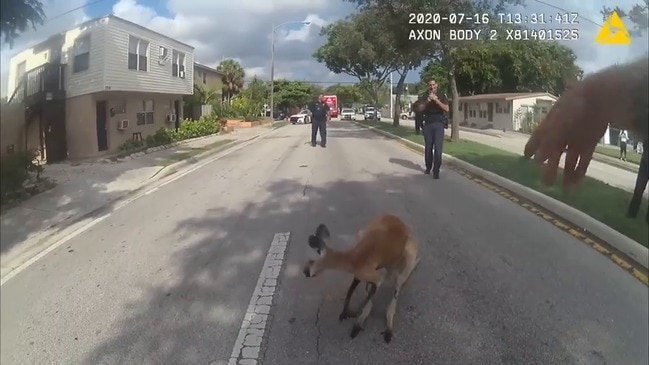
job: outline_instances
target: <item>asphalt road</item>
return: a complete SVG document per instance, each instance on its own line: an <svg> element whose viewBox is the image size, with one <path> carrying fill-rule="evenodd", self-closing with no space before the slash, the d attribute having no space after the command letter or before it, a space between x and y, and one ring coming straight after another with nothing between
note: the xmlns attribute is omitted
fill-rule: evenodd
<svg viewBox="0 0 649 365"><path fill-rule="evenodd" d="M606 258L517 205L451 171L443 170L439 181L421 173L419 156L384 138L345 122L330 122L327 149L308 145L309 125L285 126L274 134L176 180L127 205L33 264L1 287L1 364L227 364L271 242L277 232L291 232L260 352L260 364L604 364L646 365L648 361L648 289ZM397 310L394 340L386 345L381 336L390 289L380 290L365 330L354 341L349 338L352 321L337 321L351 276L336 272L309 279L300 274L304 261L315 255L306 240L320 222L328 224L332 234L332 246L345 247L359 228L371 218L383 212L397 213L410 225L421 243L421 262L403 291ZM365 290L360 288L353 301L356 306Z"/></svg>

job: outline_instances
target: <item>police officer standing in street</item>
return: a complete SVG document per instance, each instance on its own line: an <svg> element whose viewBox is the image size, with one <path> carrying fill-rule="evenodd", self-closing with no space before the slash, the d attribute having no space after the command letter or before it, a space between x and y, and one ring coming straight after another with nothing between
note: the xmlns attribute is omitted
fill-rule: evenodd
<svg viewBox="0 0 649 365"><path fill-rule="evenodd" d="M326 136L327 134L326 127L327 122L330 118L330 109L328 105L324 102L324 96L319 94L319 100L314 103L311 107L310 110L312 114L311 139L311 143L312 147L316 147L316 139L318 131L320 131L321 147L326 147Z"/></svg>
<svg viewBox="0 0 649 365"><path fill-rule="evenodd" d="M446 125L446 117L444 113L449 111L448 99L443 95L439 95L437 91L437 84L435 80L430 80L427 84L429 89L428 93L420 94L418 109L423 115L423 133L425 145L425 164L426 166L425 173L429 175L432 169L434 179L439 179L439 175L442 159L444 136L444 132Z"/></svg>

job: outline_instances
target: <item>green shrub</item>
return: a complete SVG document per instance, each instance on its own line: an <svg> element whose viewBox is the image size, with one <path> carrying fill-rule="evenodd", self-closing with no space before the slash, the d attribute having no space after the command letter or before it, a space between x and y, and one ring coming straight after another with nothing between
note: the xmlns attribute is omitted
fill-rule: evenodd
<svg viewBox="0 0 649 365"><path fill-rule="evenodd" d="M227 103L216 102L212 104L212 112L210 117L217 120L224 118L233 118L237 117L237 113L235 109L231 105Z"/></svg>
<svg viewBox="0 0 649 365"><path fill-rule="evenodd" d="M145 143L142 141L138 141L130 139L125 141L117 148L121 151L130 152L128 151L133 151L141 149L145 147Z"/></svg>
<svg viewBox="0 0 649 365"><path fill-rule="evenodd" d="M154 147L171 144L173 142L177 140L177 136L174 129L169 129L164 127L160 127L153 135L146 136L150 140L146 142L148 147Z"/></svg>
<svg viewBox="0 0 649 365"><path fill-rule="evenodd" d="M178 138L180 140L182 140L199 137L217 133L220 131L220 124L217 119L216 119L211 116L204 116L196 120L185 119L180 125L180 127L177 132Z"/></svg>
<svg viewBox="0 0 649 365"><path fill-rule="evenodd" d="M31 179L40 180L40 175L43 171L43 167L35 160L38 151L21 151L8 155L2 157L0 164L0 178L2 182L0 185L1 200L2 204L25 195L26 192L24 184Z"/></svg>

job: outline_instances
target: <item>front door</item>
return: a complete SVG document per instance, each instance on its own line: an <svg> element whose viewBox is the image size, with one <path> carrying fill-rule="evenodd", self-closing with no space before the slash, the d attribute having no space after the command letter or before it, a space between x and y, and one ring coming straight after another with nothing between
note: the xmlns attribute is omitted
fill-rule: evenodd
<svg viewBox="0 0 649 365"><path fill-rule="evenodd" d="M489 122L493 122L493 117L494 107L493 103L488 103L488 120Z"/></svg>
<svg viewBox="0 0 649 365"><path fill-rule="evenodd" d="M98 152L104 151L108 149L107 126L107 108L106 101L96 101L96 123Z"/></svg>
<svg viewBox="0 0 649 365"><path fill-rule="evenodd" d="M44 144L41 144L45 151L44 156L49 163L61 162L67 158L66 126L65 123L66 119L65 110L65 100L54 100L52 101L45 101L42 107L40 116L41 124L41 130L43 134Z"/></svg>
<svg viewBox="0 0 649 365"><path fill-rule="evenodd" d="M175 100L173 104L173 112L175 115L175 127L177 130L180 126L180 122L179 117L180 117L179 113L180 109L180 104L179 100Z"/></svg>

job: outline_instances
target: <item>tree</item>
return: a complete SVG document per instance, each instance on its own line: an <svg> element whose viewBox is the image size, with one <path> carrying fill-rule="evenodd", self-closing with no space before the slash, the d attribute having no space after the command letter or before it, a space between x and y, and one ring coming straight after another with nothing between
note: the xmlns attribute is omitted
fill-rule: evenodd
<svg viewBox="0 0 649 365"><path fill-rule="evenodd" d="M42 2L37 0L2 0L0 7L0 30L4 39L4 43L8 44L12 49L15 39L18 39L19 34L25 31L30 27L35 30L37 25L42 25L45 18L45 14L43 10Z"/></svg>
<svg viewBox="0 0 649 365"><path fill-rule="evenodd" d="M243 87L245 74L243 67L235 60L231 59L224 60L218 65L217 70L223 74L222 80L223 84L223 94L227 101L230 102L232 98L240 92Z"/></svg>
<svg viewBox="0 0 649 365"><path fill-rule="evenodd" d="M299 107L303 107L313 100L313 90L312 86L304 82L297 81L275 80L274 83L274 101L279 108L287 111L292 108Z"/></svg>
<svg viewBox="0 0 649 365"><path fill-rule="evenodd" d="M373 105L378 105L379 91L391 73L396 70L399 56L394 47L395 43L389 32L381 32L381 19L375 10L363 11L344 20L340 20L322 29L321 34L327 36L327 41L314 53L314 57L321 63L325 64L328 69L337 74L343 73L358 78L360 88L367 92Z"/></svg>
<svg viewBox="0 0 649 365"><path fill-rule="evenodd" d="M500 39L496 41L487 41L475 42L470 46L455 50L451 55L451 59L455 66L455 78L458 95L468 95L488 93L527 92L548 92L559 96L571 83L580 79L583 75L583 71L576 64L576 57L573 51L569 48L556 42L540 41L535 40L513 41ZM429 78L439 79L445 71L440 59L433 59L421 72L422 82ZM502 25L499 30L503 34L505 30L514 28L523 29L520 27ZM446 92L447 84L440 83L440 90Z"/></svg>
<svg viewBox="0 0 649 365"><path fill-rule="evenodd" d="M426 58L439 60L445 71L451 93L452 103L452 126L451 137L453 141L459 140L459 130L458 95L455 74L455 65L452 58L452 54L462 48L471 46L474 42L463 40L451 40L449 36L451 30L456 31L477 31L488 32L497 12L502 12L507 4L522 4L523 0L437 0L433 1L427 0L345 0L357 4L361 9L376 8L390 20L389 24L383 26L382 32L392 34L388 38L395 39L397 51L404 49L404 56L400 65L405 64L409 57L414 62ZM440 38L433 41L412 41L412 35L417 36L417 30L431 30L440 32ZM433 19L433 14L438 14L448 17L449 20L441 21L437 24L412 24ZM476 15L469 19L465 19L460 23L457 14ZM430 19L417 17L416 14L431 14ZM480 14L491 14L490 18ZM455 17L455 21L451 21L450 17Z"/></svg>
<svg viewBox="0 0 649 365"><path fill-rule="evenodd" d="M213 103L216 99L216 91L210 88L206 88L198 84L194 84L194 92L193 97L194 101L200 105L208 105Z"/></svg>
<svg viewBox="0 0 649 365"><path fill-rule="evenodd" d="M269 85L261 80L255 75L242 92L251 100L263 104L267 104L269 97L270 93L270 89Z"/></svg>
<svg viewBox="0 0 649 365"><path fill-rule="evenodd" d="M644 3L638 3L633 6L627 11L623 10L618 5L614 8L603 6L601 12L604 22L615 10L622 19L627 18L634 27L629 27L629 24L625 23L631 36L638 37L645 33L649 27L648 18L648 14L649 0L644 0Z"/></svg>
<svg viewBox="0 0 649 365"><path fill-rule="evenodd" d="M355 103L361 102L362 97L361 93L357 85L349 85L335 84L326 88L325 91L328 94L332 94L337 96L339 105L343 107L351 107Z"/></svg>

